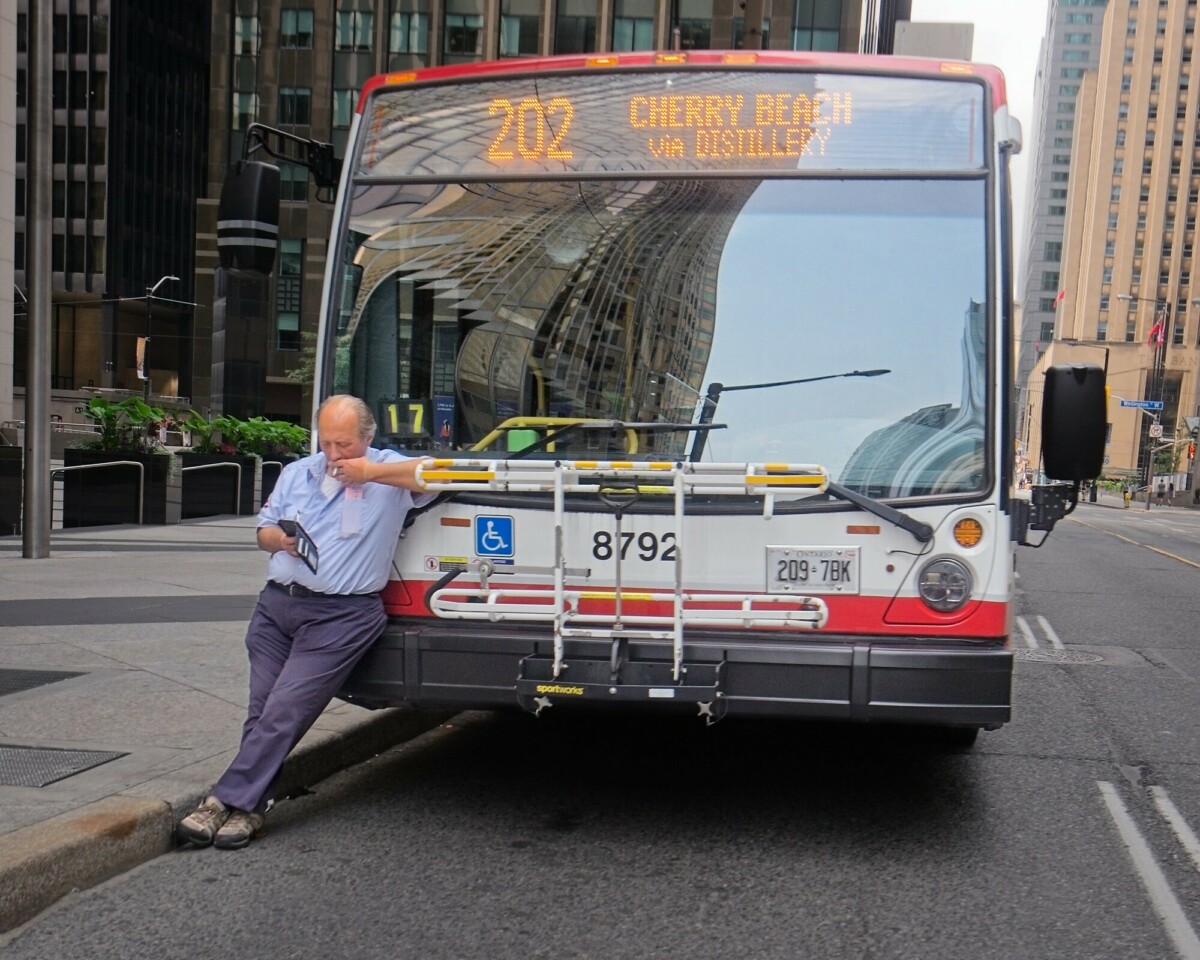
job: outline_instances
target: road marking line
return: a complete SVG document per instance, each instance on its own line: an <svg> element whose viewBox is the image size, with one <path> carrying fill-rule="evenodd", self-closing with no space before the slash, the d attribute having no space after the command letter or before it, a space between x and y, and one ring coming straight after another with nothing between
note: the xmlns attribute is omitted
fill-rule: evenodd
<svg viewBox="0 0 1200 960"><path fill-rule="evenodd" d="M1146 549L1195 568L1200 569L1200 563L1193 561L1170 552L1144 543L1076 518L1069 518L1075 522L1129 543Z"/></svg>
<svg viewBox="0 0 1200 960"><path fill-rule="evenodd" d="M1197 870L1200 871L1200 841L1185 819L1170 799L1165 789L1159 786L1150 786L1150 791L1161 815L1165 819L1188 854Z"/></svg>
<svg viewBox="0 0 1200 960"><path fill-rule="evenodd" d="M1051 646L1059 650L1064 650L1065 648L1063 643L1044 616L1038 615L1036 619L1050 641Z"/></svg>
<svg viewBox="0 0 1200 960"><path fill-rule="evenodd" d="M1026 646L1030 649L1039 649L1039 644L1024 617L1018 615L1015 619L1015 625L1025 638Z"/></svg>
<svg viewBox="0 0 1200 960"><path fill-rule="evenodd" d="M1193 928L1148 845L1142 836L1113 784L1105 781L1096 781L1108 812L1128 852L1138 877L1147 893L1153 908L1160 918L1180 957L1184 960L1200 960L1200 939Z"/></svg>

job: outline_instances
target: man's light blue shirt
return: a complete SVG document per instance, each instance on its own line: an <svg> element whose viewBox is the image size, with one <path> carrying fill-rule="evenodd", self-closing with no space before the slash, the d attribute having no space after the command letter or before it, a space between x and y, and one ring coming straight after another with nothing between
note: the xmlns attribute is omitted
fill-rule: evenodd
<svg viewBox="0 0 1200 960"><path fill-rule="evenodd" d="M336 594L361 594L381 591L389 579L390 567L407 511L430 500L434 494L413 494L405 489L380 483L342 486L329 498L321 489L328 465L324 453L316 453L286 466L259 514L258 528L277 524L280 519L297 519L318 547L318 572L314 574L301 559L279 550L269 556L268 578L281 583L298 583L316 592ZM370 448L365 455L373 463L397 462L409 459L394 451Z"/></svg>

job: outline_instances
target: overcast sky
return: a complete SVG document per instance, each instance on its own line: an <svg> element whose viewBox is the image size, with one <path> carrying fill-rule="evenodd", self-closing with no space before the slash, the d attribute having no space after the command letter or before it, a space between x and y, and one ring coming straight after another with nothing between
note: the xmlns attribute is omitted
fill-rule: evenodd
<svg viewBox="0 0 1200 960"><path fill-rule="evenodd" d="M1010 111L1022 124L1026 149L1013 163L1014 186L1015 248L1019 277L1020 261L1024 253L1024 228L1026 173L1034 128L1033 105L1034 82L1041 42L1045 32L1048 0L912 0L912 21L969 22L975 24L972 60L997 65L1005 73Z"/></svg>

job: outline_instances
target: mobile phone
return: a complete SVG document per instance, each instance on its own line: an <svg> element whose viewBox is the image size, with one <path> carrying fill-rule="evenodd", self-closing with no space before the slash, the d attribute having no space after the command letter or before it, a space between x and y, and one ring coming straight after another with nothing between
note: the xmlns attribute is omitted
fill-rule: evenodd
<svg viewBox="0 0 1200 960"><path fill-rule="evenodd" d="M290 519L279 519L277 524L284 532L288 537L296 537L298 530L298 524L296 520Z"/></svg>

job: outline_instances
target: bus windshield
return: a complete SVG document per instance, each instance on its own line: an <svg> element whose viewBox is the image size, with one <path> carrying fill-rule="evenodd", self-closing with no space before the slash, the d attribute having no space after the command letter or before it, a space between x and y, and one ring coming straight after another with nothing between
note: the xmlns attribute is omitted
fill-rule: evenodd
<svg viewBox="0 0 1200 960"><path fill-rule="evenodd" d="M507 456L575 421L545 456L823 464L838 483L873 497L961 495L987 487L989 397L987 181L979 133L980 86L949 81L891 81L918 85L925 99L910 107L915 132L874 155L871 140L881 138L866 104L885 78L836 77L843 119L853 118L853 137L831 120L821 157L740 154L706 166L685 135L682 156L662 163L591 142L577 95L558 92L560 122L570 102L576 139L559 136L557 148L574 156L555 165L545 155L558 130L546 91L541 112L525 107L527 158L485 161L501 130L522 121L500 109L475 138L476 156L461 148L454 176L431 176L457 92L480 84L383 91L362 123L382 132L362 147L348 199L333 339L337 357L325 372L333 389L367 398L380 419L379 444L463 457L480 443ZM645 74L605 78L610 122L614 127L677 108L655 102ZM525 103L529 78L496 82L471 101ZM704 118L707 101L688 101L689 76L674 87L679 119ZM810 74L770 74L773 90L787 85L820 90ZM891 89L887 130L905 130L908 114ZM762 125L729 133L729 143L755 143ZM775 143L802 142L775 129ZM469 117L456 135L469 140Z"/></svg>

